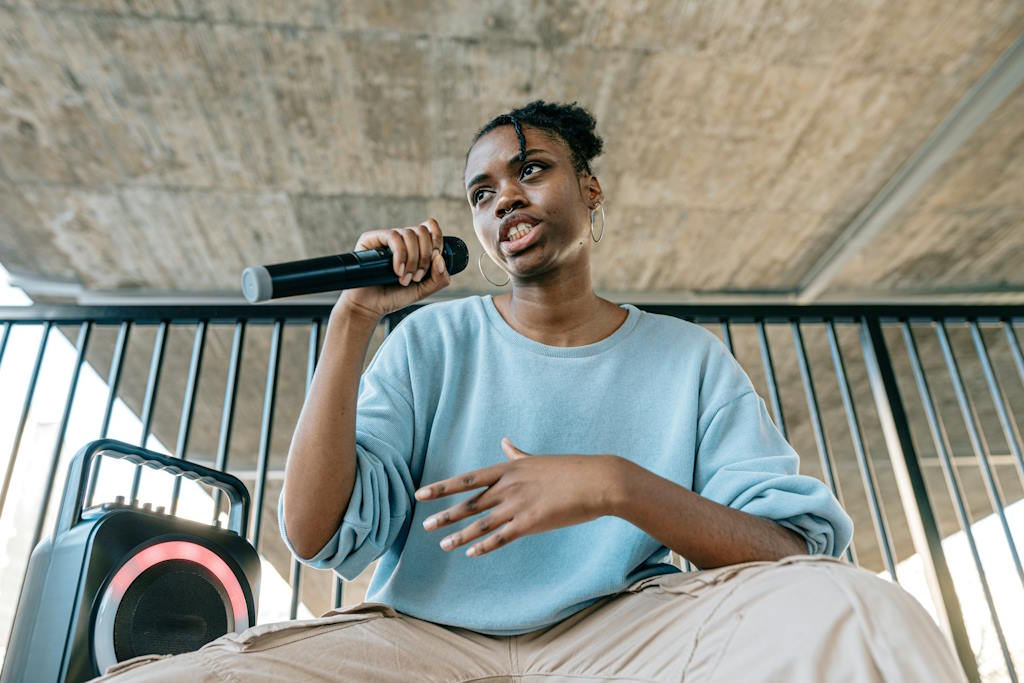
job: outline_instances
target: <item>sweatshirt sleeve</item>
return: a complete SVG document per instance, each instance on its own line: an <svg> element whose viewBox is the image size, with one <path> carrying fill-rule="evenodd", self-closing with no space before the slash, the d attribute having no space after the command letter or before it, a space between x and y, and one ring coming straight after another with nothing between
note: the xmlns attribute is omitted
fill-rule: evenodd
<svg viewBox="0 0 1024 683"><path fill-rule="evenodd" d="M360 380L356 420L356 465L353 489L339 528L318 553L302 562L318 569L333 569L345 579L352 580L393 544L410 517L414 488L410 467L414 443L414 415L411 392L408 388L408 369L406 349L400 329L387 337ZM284 497L282 492L278 507L279 528L287 548L298 557L284 527Z"/></svg>
<svg viewBox="0 0 1024 683"><path fill-rule="evenodd" d="M852 521L827 486L816 478L798 474L799 457L771 420L764 402L752 389L715 408L708 420L700 420L704 427L699 436L694 475L694 491L721 504L772 520L800 534L805 539L810 554L841 555L851 540L853 528Z"/></svg>

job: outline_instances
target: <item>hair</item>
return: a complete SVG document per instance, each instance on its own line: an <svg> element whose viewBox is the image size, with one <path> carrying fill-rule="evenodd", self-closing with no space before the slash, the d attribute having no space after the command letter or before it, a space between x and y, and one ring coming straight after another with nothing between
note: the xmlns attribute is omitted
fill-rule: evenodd
<svg viewBox="0 0 1024 683"><path fill-rule="evenodd" d="M475 136L470 146L470 151L480 138L498 127L509 125L514 127L520 146L520 160L525 158L525 139L520 126L526 125L539 129L556 136L566 143L570 151L572 162L577 173L592 173L590 163L603 151L603 139L595 133L596 120L589 111L573 102L569 104L548 103L542 100L537 100L494 118L482 127Z"/></svg>

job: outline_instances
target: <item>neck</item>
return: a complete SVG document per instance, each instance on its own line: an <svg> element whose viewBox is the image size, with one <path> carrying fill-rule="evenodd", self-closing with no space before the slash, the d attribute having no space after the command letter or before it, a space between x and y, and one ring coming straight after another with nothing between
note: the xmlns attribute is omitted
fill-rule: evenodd
<svg viewBox="0 0 1024 683"><path fill-rule="evenodd" d="M589 264L570 273L563 271L553 277L535 280L512 279L512 292L494 297L496 306L503 317L513 329L527 337L544 344L567 347L590 344L606 337L618 327L626 316L626 311L596 295L591 283Z"/></svg>

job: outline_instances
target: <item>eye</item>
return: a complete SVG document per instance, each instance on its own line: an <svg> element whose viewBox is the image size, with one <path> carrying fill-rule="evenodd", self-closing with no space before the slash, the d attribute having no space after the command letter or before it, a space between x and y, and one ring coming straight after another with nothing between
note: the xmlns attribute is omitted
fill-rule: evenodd
<svg viewBox="0 0 1024 683"><path fill-rule="evenodd" d="M533 173L528 173L529 169L533 168L537 170L542 170L544 167L543 163L535 162L530 162L524 165L521 172L521 176L525 177L529 175L533 175Z"/></svg>
<svg viewBox="0 0 1024 683"><path fill-rule="evenodd" d="M475 206L480 202L482 198L481 194L487 191L479 188L472 193L472 204Z"/></svg>

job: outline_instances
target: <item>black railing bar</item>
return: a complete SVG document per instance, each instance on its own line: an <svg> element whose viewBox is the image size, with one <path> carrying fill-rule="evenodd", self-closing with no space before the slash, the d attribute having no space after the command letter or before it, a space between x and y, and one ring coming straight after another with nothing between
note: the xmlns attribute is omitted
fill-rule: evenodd
<svg viewBox="0 0 1024 683"><path fill-rule="evenodd" d="M953 642L960 662L969 680L980 681L977 663L964 623L962 611L942 545L942 538L919 463L906 412L880 320L867 318L862 321L860 332L863 357L881 428L914 548L921 559L926 582L932 595L938 623Z"/></svg>
<svg viewBox="0 0 1024 683"><path fill-rule="evenodd" d="M108 433L114 404L116 399L131 326L131 322L123 321L120 327L109 369L107 382L108 394L98 438L106 438ZM93 458L85 500L85 507L91 507L97 484L103 457Z"/></svg>
<svg viewBox="0 0 1024 683"><path fill-rule="evenodd" d="M928 322L938 317L957 322L965 322L971 319L998 323L1005 319L1024 322L1024 306L1016 305L866 304L862 305L842 304L780 305L716 304L637 304L638 309L683 318L691 318L700 323L715 323L725 318L735 323L756 323L759 319L771 323L788 323L795 319L822 323L827 319L855 323L862 317L869 316L884 322L917 321ZM316 317L327 318L333 307L329 304L222 305L218 304L161 306L86 306L41 304L32 306L0 306L0 321L38 324L48 321L70 324L88 320L97 324L116 323L129 319L139 323L155 324L165 320L181 323L195 324L204 319L214 323L227 323L242 319L270 324L279 319L287 321L307 321ZM401 312L411 311L425 304L416 304Z"/></svg>
<svg viewBox="0 0 1024 683"><path fill-rule="evenodd" d="M335 609L342 607L343 597L343 592L344 588L342 579L335 573L332 595L332 604Z"/></svg>
<svg viewBox="0 0 1024 683"><path fill-rule="evenodd" d="M276 391L279 372L282 336L285 322L280 320L274 324L268 358L267 373L259 447L257 461L257 475L253 500L253 528L250 538L251 543L258 552L259 546L263 505L265 496L267 467L271 445L272 430L276 399Z"/></svg>
<svg viewBox="0 0 1024 683"><path fill-rule="evenodd" d="M772 407L777 426L784 438L788 441L788 433L778 388L774 366L764 322L762 319L756 325L759 340L759 344Z"/></svg>
<svg viewBox="0 0 1024 683"><path fill-rule="evenodd" d="M207 321L201 321L196 327L194 336L193 345L178 431L175 456L180 459L186 459L196 396L201 370L207 330ZM174 477L169 510L170 515L176 514L181 482L181 477Z"/></svg>
<svg viewBox="0 0 1024 683"><path fill-rule="evenodd" d="M27 388L13 442L4 475L2 486L0 490L0 515L4 509L9 488L27 421L29 412L36 388L45 352L54 323L48 322L43 324L43 329L38 349Z"/></svg>
<svg viewBox="0 0 1024 683"><path fill-rule="evenodd" d="M726 320L719 320L720 324L723 343L724 343L730 353L735 357L735 353L732 336L729 322Z"/></svg>
<svg viewBox="0 0 1024 683"><path fill-rule="evenodd" d="M216 460L216 470L221 471L226 471L228 461L231 435L233 427L235 405L239 383L240 375L239 371L241 364L246 326L246 321L242 319L235 321L232 349L225 386L225 394L223 404ZM218 524L222 491L215 488L213 506L213 525Z"/></svg>
<svg viewBox="0 0 1024 683"><path fill-rule="evenodd" d="M196 324L205 319L212 324L231 324L242 318L251 323L273 324L278 319L289 321L307 321L315 317L325 317L333 307L320 304L292 305L188 305L94 306L52 305L41 304L21 307L0 307L0 321L12 321L20 324L52 321L67 324L88 320L98 324L117 324L124 320L131 320L137 324L157 324L167 321L177 324Z"/></svg>
<svg viewBox="0 0 1024 683"><path fill-rule="evenodd" d="M993 402L1009 448L1016 459L1019 479L1024 487L1024 458L1021 445L1022 439L1010 406L996 376L987 348L979 327L973 320L969 325L974 343Z"/></svg>
<svg viewBox="0 0 1024 683"><path fill-rule="evenodd" d="M1012 324L1008 321L1004 321L1003 328L1019 375L1023 385L1024 383L1024 354L1022 352L1020 343Z"/></svg>
<svg viewBox="0 0 1024 683"><path fill-rule="evenodd" d="M139 446L145 448L147 440L151 430L153 416L166 347L167 333L169 325L168 321L162 321L158 326L153 348L141 416L142 420L141 431ZM137 501L137 497L142 473L142 466L137 464L133 476L128 504L134 505Z"/></svg>
<svg viewBox="0 0 1024 683"><path fill-rule="evenodd" d="M2 336L0 336L0 366L2 364L3 359L13 323L5 323Z"/></svg>
<svg viewBox="0 0 1024 683"><path fill-rule="evenodd" d="M314 319L311 323L308 344L306 376L304 395L308 395L315 371L318 358L321 322ZM292 592L288 618L293 619L297 617L298 606L300 599L300 589L302 565L294 555L292 558L289 581Z"/></svg>
<svg viewBox="0 0 1024 683"><path fill-rule="evenodd" d="M331 603L336 610L341 607L343 602L344 587L344 583L339 574L334 573L334 579L332 591L332 598ZM392 327L392 315L385 316L385 330L389 332ZM402 310L397 313L403 313Z"/></svg>
<svg viewBox="0 0 1024 683"><path fill-rule="evenodd" d="M60 460L60 456L64 443L78 385L81 369L83 365L92 327L90 323L84 323L80 326L76 344L76 358L69 383L61 418L58 428L49 466L40 509L38 513L31 542L28 548L34 548L42 536L43 528Z"/></svg>
<svg viewBox="0 0 1024 683"><path fill-rule="evenodd" d="M943 421L934 404L932 393L926 377L911 327L907 322L901 326L905 344L912 369L925 412L932 438L942 466L948 488L955 504L956 513L962 530L964 531L985 598L1008 669L1015 676L1015 671L1009 650L995 606L994 601L973 532L973 524L962 494L963 487L955 466L955 458L951 456L952 451ZM970 458L970 464L974 464L974 459Z"/></svg>
<svg viewBox="0 0 1024 683"><path fill-rule="evenodd" d="M896 569L895 552L891 540L892 536L882 504L877 495L878 483L873 464L867 454L862 431L852 393L849 385L847 372L834 323L830 320L826 324L826 330L841 397L845 411L855 454L867 495L877 538L886 566L894 583L899 583Z"/></svg>
<svg viewBox="0 0 1024 683"><path fill-rule="evenodd" d="M835 475L833 459L821 417L812 374L805 347L799 322L793 321L792 326L792 331L808 407L819 457L826 482L841 505L845 508L842 493ZM847 558L852 564L857 565L857 555L852 539L846 553Z"/></svg>
<svg viewBox="0 0 1024 683"><path fill-rule="evenodd" d="M976 456L991 502L1000 521L1022 587L1024 587L1024 571L1013 535L1005 514L1005 507L999 484L992 471L987 442L980 428L975 408L966 391L955 355L952 349L944 321L937 321L935 327L942 351L971 444Z"/></svg>

